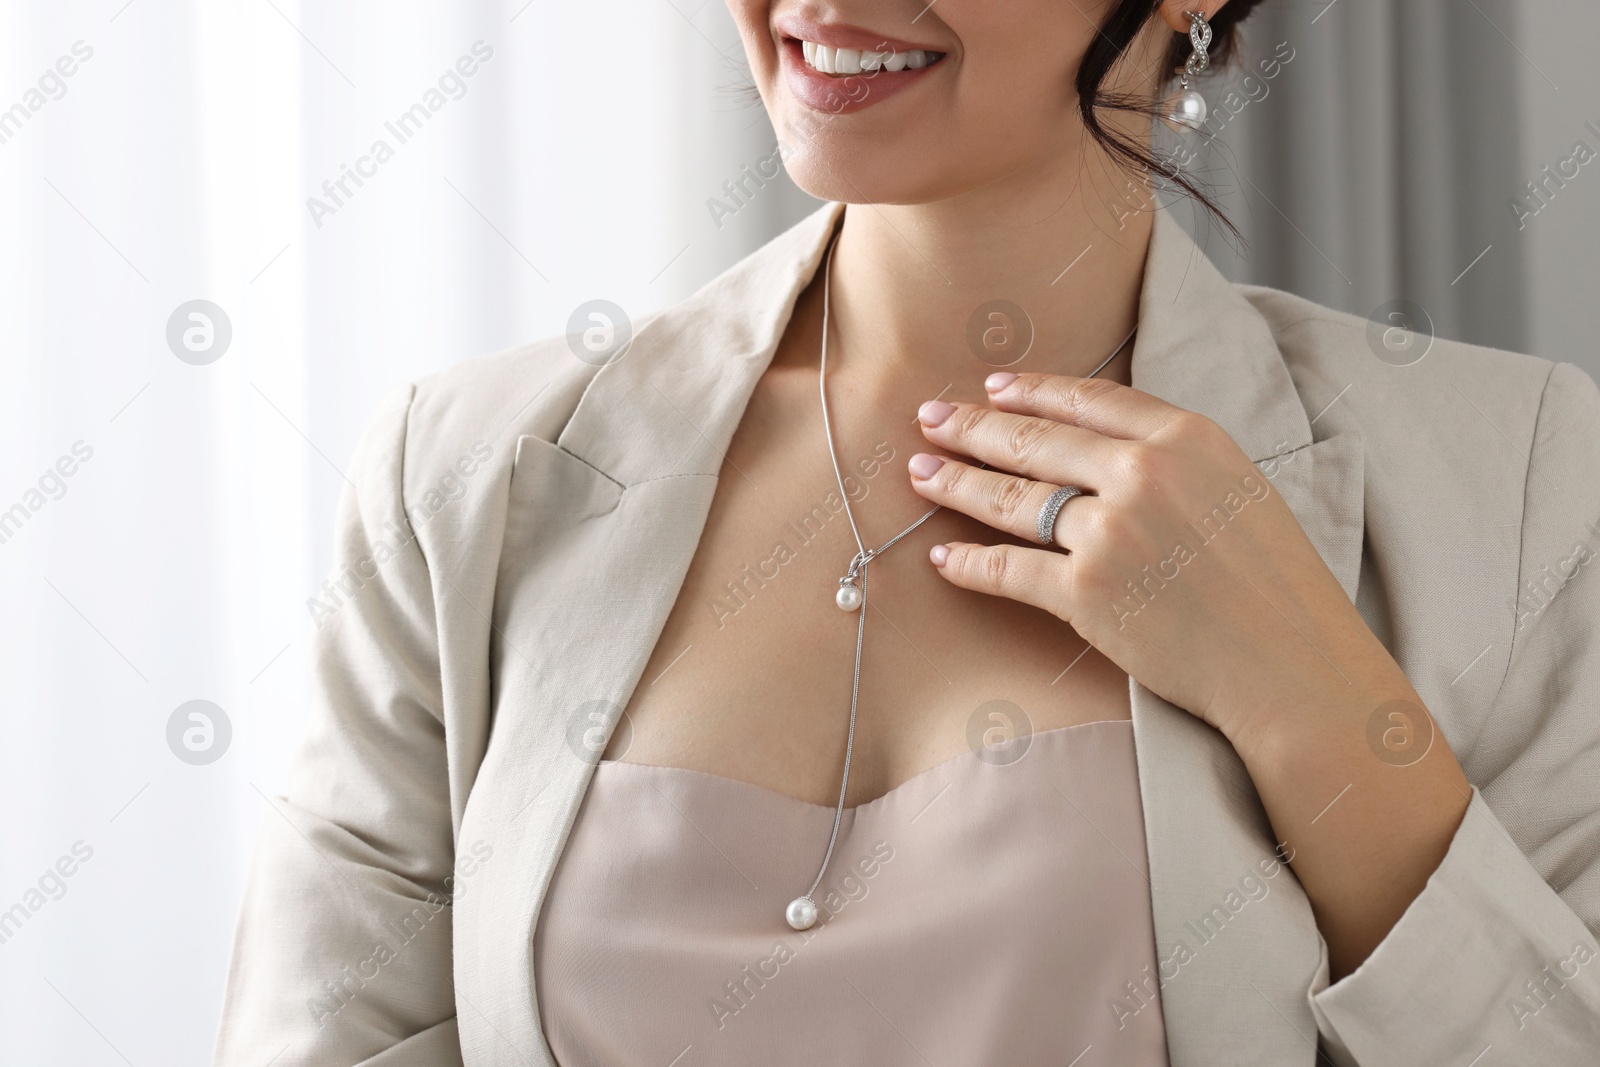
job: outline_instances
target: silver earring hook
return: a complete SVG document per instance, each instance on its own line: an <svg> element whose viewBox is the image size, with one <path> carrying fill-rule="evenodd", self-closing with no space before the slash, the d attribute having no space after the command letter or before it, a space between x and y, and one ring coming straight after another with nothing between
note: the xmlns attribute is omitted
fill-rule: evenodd
<svg viewBox="0 0 1600 1067"><path fill-rule="evenodd" d="M1185 65L1181 80L1182 88L1188 89L1192 78L1205 71L1209 65L1209 47L1213 39L1213 32L1204 14L1200 12L1184 12L1190 21L1190 39L1192 50Z"/></svg>

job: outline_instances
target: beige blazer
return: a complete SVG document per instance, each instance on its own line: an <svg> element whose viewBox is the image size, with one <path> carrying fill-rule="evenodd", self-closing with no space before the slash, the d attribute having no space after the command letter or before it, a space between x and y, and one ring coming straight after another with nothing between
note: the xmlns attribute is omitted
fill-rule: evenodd
<svg viewBox="0 0 1600 1067"><path fill-rule="evenodd" d="M217 1048L218 1064L555 1067L538 1019L531 951L536 916L608 732L643 671L699 540L727 445L842 208L829 204L639 330L625 356L601 369L576 359L559 337L465 363L401 390L364 437L339 514L336 572L314 602L315 703L286 794L264 816L237 932ZM1222 735L1130 681L1164 1019L1173 1067L1310 1066L1323 1054L1338 1067L1600 1063L1600 526L1600 389L1575 366L1439 340L1422 360L1401 368L1374 356L1367 322L1277 291L1229 284L1166 212L1156 215L1131 369L1134 386L1218 421L1270 477L1367 621L1412 679L1475 786L1470 806L1441 866L1383 943L1355 973L1329 986L1326 949L1293 871L1274 862L1275 841L1249 775Z"/></svg>

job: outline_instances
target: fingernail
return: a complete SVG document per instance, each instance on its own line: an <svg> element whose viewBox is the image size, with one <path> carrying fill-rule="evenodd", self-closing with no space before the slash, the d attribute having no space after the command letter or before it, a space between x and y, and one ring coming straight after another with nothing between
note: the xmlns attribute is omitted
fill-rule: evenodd
<svg viewBox="0 0 1600 1067"><path fill-rule="evenodd" d="M917 453L911 457L908 463L908 467L913 477L924 480L932 477L941 468L945 461L943 458L929 454Z"/></svg>
<svg viewBox="0 0 1600 1067"><path fill-rule="evenodd" d="M919 408L918 417L922 425L932 428L940 426L955 410L954 406L945 402L934 400L925 403Z"/></svg>
<svg viewBox="0 0 1600 1067"><path fill-rule="evenodd" d="M935 566L943 568L949 556L950 550L946 545L940 544L933 546L930 550L930 559Z"/></svg>
<svg viewBox="0 0 1600 1067"><path fill-rule="evenodd" d="M1018 378L1017 374L1009 372L997 372L985 378L985 388L993 394L1004 390Z"/></svg>

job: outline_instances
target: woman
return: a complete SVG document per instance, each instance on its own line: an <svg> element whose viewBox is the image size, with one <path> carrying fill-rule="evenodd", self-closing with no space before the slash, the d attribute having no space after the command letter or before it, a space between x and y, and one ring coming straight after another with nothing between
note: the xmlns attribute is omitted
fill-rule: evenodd
<svg viewBox="0 0 1600 1067"><path fill-rule="evenodd" d="M1600 390L1576 367L1443 341L1395 355L1415 339L1271 290L1230 286L1148 194L1188 180L1149 152L1151 113L1194 127L1204 115L1172 71L1223 58L1247 0L1109 0L1099 3L731 2L793 179L830 204L631 337L558 338L457 367L403 391L366 436L339 522L339 570L318 615L316 710L288 793L265 823L238 934L217 1061L273 1064L1024 1063L1392 1065L1591 1061L1600 1035L1600 578Z"/></svg>

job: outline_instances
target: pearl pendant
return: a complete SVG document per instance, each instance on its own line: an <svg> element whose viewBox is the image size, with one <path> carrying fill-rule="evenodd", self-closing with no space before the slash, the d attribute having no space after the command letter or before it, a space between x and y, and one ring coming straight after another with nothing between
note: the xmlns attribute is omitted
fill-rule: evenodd
<svg viewBox="0 0 1600 1067"><path fill-rule="evenodd" d="M860 588L855 583L848 583L841 584L836 594L836 603L841 610L851 612L859 610L863 601L863 596Z"/></svg>
<svg viewBox="0 0 1600 1067"><path fill-rule="evenodd" d="M817 918L817 909L815 904L808 896L802 896L792 901L787 907L785 917L789 925L796 930L802 931L810 928L814 925Z"/></svg>
<svg viewBox="0 0 1600 1067"><path fill-rule="evenodd" d="M1203 96L1195 89L1178 89L1163 102L1163 119L1170 128L1180 132L1184 130L1199 130L1205 123L1208 113L1208 106Z"/></svg>

